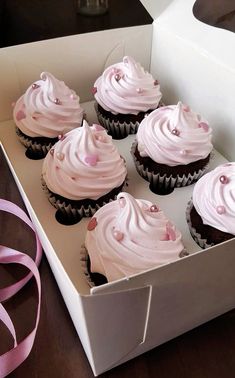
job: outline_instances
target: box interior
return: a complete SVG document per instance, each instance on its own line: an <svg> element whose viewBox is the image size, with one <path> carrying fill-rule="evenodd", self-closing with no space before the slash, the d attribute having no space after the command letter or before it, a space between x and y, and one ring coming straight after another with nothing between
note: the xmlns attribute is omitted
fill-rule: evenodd
<svg viewBox="0 0 235 378"><path fill-rule="evenodd" d="M90 123L96 122L92 99L91 89L95 80L107 66L122 59L123 55L132 55L160 81L165 103L171 104L180 100L190 105L192 109L206 117L214 131L214 144L216 148L210 163L209 170L226 161L235 159L234 145L235 141L234 124L235 120L233 88L235 83L233 47L235 42L234 34L208 26L195 19L192 13L193 0L174 0L150 1L144 0L144 4L155 19L152 25L148 25L74 36L1 49L0 54L0 66L2 77L0 92L0 138L17 184L40 236L45 252L86 352L94 373L98 374L186 331L234 307L234 296L231 289L234 285L234 247L235 239L204 251L200 249L190 236L185 217L185 210L194 186L176 189L171 195L161 197L150 192L148 185L136 172L130 153L133 136L116 143L128 166L129 185L127 189L137 198L145 198L159 205L182 232L184 244L191 255L177 261L128 278L90 289L82 270L80 260L80 247L84 239L88 219L83 219L78 225L66 226L59 225L54 217L55 210L50 204L42 190L40 180L42 161L31 161L24 156L24 148L16 138L11 105L43 71L48 71L64 81L79 94ZM99 345L109 345L109 353L105 356ZM110 316L108 308L115 308L114 315ZM66 59L60 59L66 54Z"/></svg>

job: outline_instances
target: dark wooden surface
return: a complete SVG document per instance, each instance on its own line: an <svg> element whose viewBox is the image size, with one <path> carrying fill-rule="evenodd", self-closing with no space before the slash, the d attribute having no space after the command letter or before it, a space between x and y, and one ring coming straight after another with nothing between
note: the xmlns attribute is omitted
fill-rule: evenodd
<svg viewBox="0 0 235 378"><path fill-rule="evenodd" d="M235 378L235 310L234 310L175 339L102 375L107 378L124 377L157 378ZM0 0L0 40L2 46L15 44L87 31L113 27L142 24L152 22L138 1L110 1L115 10L100 18L87 18L82 20L74 11L74 3L67 0L49 0L45 1L27 0ZM10 377L14 378L29 377L47 378L52 377L60 378L69 377L89 378L93 376L84 352L47 261L43 256L40 268L42 284L42 305L40 322L35 344L29 357ZM32 280L16 297L9 301L5 305L15 323L17 329L18 341L32 329L34 323L36 307L36 287ZM32 233L20 222L14 217L0 212L0 243L25 251L33 256L34 250L34 239ZM231 1L224 0L224 6L216 2L217 6L212 6L213 1L199 0L196 8L197 16L206 22L213 24L227 18L227 28L232 30L231 13ZM6 198L25 208L6 163L0 153L0 198ZM0 283L1 287L18 277L23 275L24 271L13 268L0 267ZM12 342L4 326L0 323L0 353L7 351ZM100 348L108 348L108 345L101 345ZM1 18L4 13L4 20Z"/></svg>
<svg viewBox="0 0 235 378"><path fill-rule="evenodd" d="M152 19L139 0L109 0L109 10L105 15L89 17L80 15L77 11L77 4L76 0L0 0L0 47L15 45L23 43L52 38L92 31L138 25L152 23Z"/></svg>

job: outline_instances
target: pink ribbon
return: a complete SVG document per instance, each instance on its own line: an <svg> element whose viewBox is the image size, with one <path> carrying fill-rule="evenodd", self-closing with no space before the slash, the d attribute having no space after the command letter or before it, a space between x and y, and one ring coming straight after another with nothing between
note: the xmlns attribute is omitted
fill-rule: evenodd
<svg viewBox="0 0 235 378"><path fill-rule="evenodd" d="M14 347L9 351L0 356L0 378L4 377L10 373L20 365L28 356L32 348L34 341L39 321L41 300L41 285L40 278L37 266L39 265L42 255L42 248L34 227L32 223L24 211L14 204L6 200L0 199L0 210L14 214L22 220L34 231L36 239L36 253L35 262L27 255L16 250L0 245L0 264L9 264L14 263L22 265L28 268L30 272L25 277L14 284L1 289L0 290L0 319L5 324L12 336L14 341ZM32 276L34 276L37 284L38 294L38 303L36 320L34 329L33 329L28 336L19 343L17 343L15 328L7 312L1 303L2 302L10 298L14 295L29 281Z"/></svg>

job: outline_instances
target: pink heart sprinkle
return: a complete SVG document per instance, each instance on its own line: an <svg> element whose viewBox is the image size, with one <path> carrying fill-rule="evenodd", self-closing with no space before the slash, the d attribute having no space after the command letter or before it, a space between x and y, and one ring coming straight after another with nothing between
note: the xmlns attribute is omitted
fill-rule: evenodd
<svg viewBox="0 0 235 378"><path fill-rule="evenodd" d="M169 240L175 241L176 239L176 234L172 227L171 223L169 221L166 226L166 230L169 237Z"/></svg>
<svg viewBox="0 0 235 378"><path fill-rule="evenodd" d="M17 121L21 121L21 120L26 118L26 116L23 110L19 110L16 115L16 117Z"/></svg>
<svg viewBox="0 0 235 378"><path fill-rule="evenodd" d="M93 126L94 126L96 131L101 131L105 130L101 125L97 124L93 124Z"/></svg>
<svg viewBox="0 0 235 378"><path fill-rule="evenodd" d="M91 231L95 229L97 225L97 220L94 216L89 222L87 226L87 230L90 231Z"/></svg>
<svg viewBox="0 0 235 378"><path fill-rule="evenodd" d="M185 112L189 112L190 111L190 107L186 105L183 107L183 109Z"/></svg>
<svg viewBox="0 0 235 378"><path fill-rule="evenodd" d="M200 122L198 126L200 128L201 128L206 132L208 132L209 128L208 124L204 122Z"/></svg>
<svg viewBox="0 0 235 378"><path fill-rule="evenodd" d="M98 159L98 155L94 154L95 155L88 155L85 157L85 161L88 165L93 166L95 166L97 163Z"/></svg>

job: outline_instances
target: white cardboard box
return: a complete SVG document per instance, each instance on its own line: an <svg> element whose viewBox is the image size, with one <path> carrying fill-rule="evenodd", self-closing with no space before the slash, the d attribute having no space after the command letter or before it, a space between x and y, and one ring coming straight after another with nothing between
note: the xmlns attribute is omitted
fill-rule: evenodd
<svg viewBox="0 0 235 378"><path fill-rule="evenodd" d="M175 190L173 194L163 197L151 193L146 182L136 174L129 151L133 137L116 142L127 161L130 184L127 190L138 198L147 198L159 204L183 233L184 242L191 255L170 264L111 283L90 289L82 272L79 253L86 229L87 219L74 226L63 226L57 223L54 217L55 211L45 197L40 185L41 161L31 161L24 156L24 148L18 141L14 131L11 103L17 99L33 81L38 79L41 71L48 71L64 81L79 94L87 111L89 122L96 120L92 104L86 101L93 99L90 91L95 80L107 65L121 60L124 55L132 55L160 81L166 103L176 103L180 98L208 119L214 130L214 142L217 149L229 159L235 159L234 145L235 137L233 126L235 122L233 89L235 84L234 65L235 58L230 52L234 51L235 37L232 33L210 27L196 20L192 14L193 0L146 1L144 3L155 19L152 25L148 25L73 36L0 49L0 69L1 75L0 98L0 138L6 152L12 172L41 239L45 252L95 375L99 374L199 325L233 308L235 304L235 295L233 289L235 282L235 239L204 251L200 250L189 234L185 218L184 210L192 192L192 186ZM217 151L211 162L210 169L226 160Z"/></svg>

